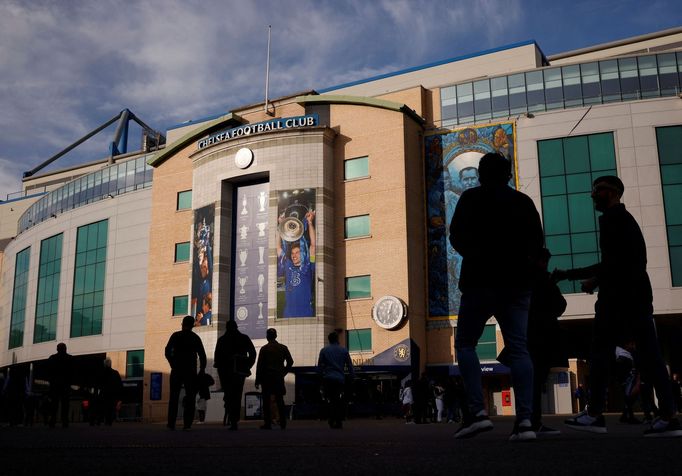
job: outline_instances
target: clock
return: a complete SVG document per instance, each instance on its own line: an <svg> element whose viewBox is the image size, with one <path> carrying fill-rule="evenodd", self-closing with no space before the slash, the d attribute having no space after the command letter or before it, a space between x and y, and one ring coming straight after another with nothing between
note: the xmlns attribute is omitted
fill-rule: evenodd
<svg viewBox="0 0 682 476"><path fill-rule="evenodd" d="M398 327L407 315L407 307L403 301L396 297L388 295L377 300L372 309L372 318L378 326L384 329L391 330Z"/></svg>

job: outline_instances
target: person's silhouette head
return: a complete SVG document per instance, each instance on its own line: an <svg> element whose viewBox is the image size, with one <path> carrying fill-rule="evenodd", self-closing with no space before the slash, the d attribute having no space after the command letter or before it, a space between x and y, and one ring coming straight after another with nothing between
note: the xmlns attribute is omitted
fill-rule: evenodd
<svg viewBox="0 0 682 476"><path fill-rule="evenodd" d="M268 342L272 342L276 340L277 336L277 332L276 329L272 328L268 328L266 332L266 340L267 338Z"/></svg>
<svg viewBox="0 0 682 476"><path fill-rule="evenodd" d="M478 170L480 183L484 186L495 186L506 185L512 177L511 168L511 162L499 153L486 153L480 160Z"/></svg>
<svg viewBox="0 0 682 476"><path fill-rule="evenodd" d="M231 320L226 323L226 333L233 333L237 331L238 331L238 326L236 322L237 321Z"/></svg>
<svg viewBox="0 0 682 476"><path fill-rule="evenodd" d="M339 336L337 332L331 332L328 336L328 340L330 344L338 344L339 342Z"/></svg>
<svg viewBox="0 0 682 476"><path fill-rule="evenodd" d="M60 354L66 354L67 350L67 348L66 344L62 342L57 345L57 353Z"/></svg>
<svg viewBox="0 0 682 476"><path fill-rule="evenodd" d="M190 330L194 327L195 321L194 317L188 315L183 318L182 325L182 330Z"/></svg>

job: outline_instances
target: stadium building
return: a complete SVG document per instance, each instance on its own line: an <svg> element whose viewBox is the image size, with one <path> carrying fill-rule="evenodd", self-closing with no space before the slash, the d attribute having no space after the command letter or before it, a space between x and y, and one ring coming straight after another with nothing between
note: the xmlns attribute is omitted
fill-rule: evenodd
<svg viewBox="0 0 682 476"><path fill-rule="evenodd" d="M339 331L359 370L353 391L353 411L368 413L378 394L394 409L401 382L425 372L434 380L459 374L453 346L459 305L459 257L447 242L448 225L460 193L478 183L477 161L485 152L499 151L514 164L511 185L531 196L541 214L553 269L588 265L599 260L597 218L589 198L593 177L616 173L627 186L623 201L638 221L647 240L648 263L661 342L672 371L682 371L682 92L682 27L546 57L532 40L315 91L309 91L234 109L218 116L185 122L166 131L165 140L145 126L146 138L140 152L118 154L122 138L117 132L110 158L66 170L25 176L23 191L0 203L0 367L43 382L45 360L62 341L80 363L73 383L87 393L90 371L107 355L126 379L126 416L163 422L167 411L169 369L163 347L186 313L194 316L210 360L227 321L233 318L258 347L265 343L265 329L275 327L295 359L286 397L296 418L314 414L320 399L315 369L318 353L332 329ZM594 296L580 293L574 282L560 284L569 304L561 322L570 366L556 369L549 378L543 404L548 413L574 412L573 389L585 379ZM508 369L494 360L503 346L498 326L492 318L478 346L491 413L513 413ZM211 401L208 418L223 418L220 392ZM246 416L254 412L247 398Z"/></svg>

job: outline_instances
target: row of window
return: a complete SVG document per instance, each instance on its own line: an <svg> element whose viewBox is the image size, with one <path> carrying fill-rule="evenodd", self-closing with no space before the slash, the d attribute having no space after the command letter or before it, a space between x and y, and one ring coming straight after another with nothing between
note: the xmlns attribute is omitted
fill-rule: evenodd
<svg viewBox="0 0 682 476"><path fill-rule="evenodd" d="M144 156L131 160L115 164L78 178L47 194L28 208L22 215L19 221L18 228L19 233L51 217L55 217L63 212L101 200L151 186L153 175L153 168L147 164L148 156Z"/></svg>
<svg viewBox="0 0 682 476"><path fill-rule="evenodd" d="M108 219L78 227L75 251L75 266L73 278L70 337L76 337L101 334L102 326L104 291L104 280L106 269L106 252L108 236ZM36 293L33 344L55 340L56 336L63 246L63 233L42 240L39 257L37 288ZM9 349L23 346L28 296L28 276L30 265L30 246L16 254L9 342Z"/></svg>
<svg viewBox="0 0 682 476"><path fill-rule="evenodd" d="M682 53L667 53L654 55L637 56L543 69L475 81L441 88L441 113L444 126L489 121L493 119L526 113L645 98L678 95L682 87Z"/></svg>
<svg viewBox="0 0 682 476"><path fill-rule="evenodd" d="M591 185L594 179L603 175L617 175L613 133L601 133L590 135L543 140L537 142L539 166L542 208L546 245L552 254L550 268L568 269L585 266L598 262L600 257L598 241L598 216L591 201ZM682 201L682 126L658 127L656 132L668 241L672 286L682 286L682 209L679 205ZM581 292L579 282L563 281L559 285L563 293Z"/></svg>

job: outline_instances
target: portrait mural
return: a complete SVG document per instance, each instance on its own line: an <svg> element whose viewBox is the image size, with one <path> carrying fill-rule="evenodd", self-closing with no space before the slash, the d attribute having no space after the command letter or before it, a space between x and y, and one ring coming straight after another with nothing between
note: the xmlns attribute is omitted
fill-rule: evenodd
<svg viewBox="0 0 682 476"><path fill-rule="evenodd" d="M280 191L278 197L278 235L276 240L277 244L277 316L286 318L315 317L315 291L316 275L315 264L316 234L315 189L298 189L292 190Z"/></svg>
<svg viewBox="0 0 682 476"><path fill-rule="evenodd" d="M211 325L212 316L212 286L213 264L213 241L215 206L213 204L194 211L193 242L192 288L191 305L191 315L195 317L195 326Z"/></svg>
<svg viewBox="0 0 682 476"><path fill-rule="evenodd" d="M458 286L462 257L450 246L449 235L450 222L460 196L467 189L479 186L478 164L482 156L490 152L498 152L512 162L513 176L510 181L510 186L515 187L517 182L515 160L514 123L501 123L490 125L471 127L425 137L427 209L427 223L429 299L429 317L433 319L454 318L458 315L461 293Z"/></svg>

